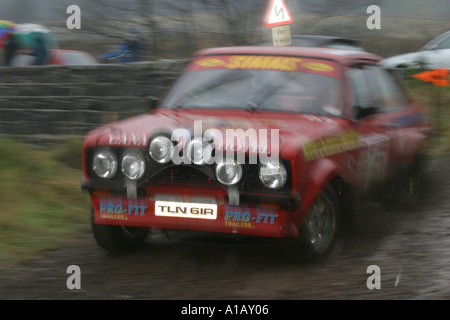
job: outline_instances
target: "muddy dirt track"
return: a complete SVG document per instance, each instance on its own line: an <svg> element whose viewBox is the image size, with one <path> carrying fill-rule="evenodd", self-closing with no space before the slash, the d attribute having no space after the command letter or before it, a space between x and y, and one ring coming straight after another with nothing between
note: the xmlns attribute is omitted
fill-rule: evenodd
<svg viewBox="0 0 450 320"><path fill-rule="evenodd" d="M388 209L378 205L370 204L365 205L356 220L346 226L335 251L324 261L310 263L292 260L288 251L278 241L247 241L241 240L223 241L202 235L170 233L168 239L164 233L154 233L144 250L133 254L118 257L106 254L96 245L90 233L82 234L70 247L48 253L42 260L18 266L0 275L0 299L62 299L67 300L90 299L148 299L155 300L178 299L200 300L207 299L263 299L365 299L450 299L450 162L437 162L430 165L425 198L421 205L411 209L400 208ZM81 270L81 290L69 290L65 284L69 275L66 271L69 265L78 265ZM367 273L367 268L372 265L379 266L381 273L381 289L368 290L366 282L371 273Z"/></svg>

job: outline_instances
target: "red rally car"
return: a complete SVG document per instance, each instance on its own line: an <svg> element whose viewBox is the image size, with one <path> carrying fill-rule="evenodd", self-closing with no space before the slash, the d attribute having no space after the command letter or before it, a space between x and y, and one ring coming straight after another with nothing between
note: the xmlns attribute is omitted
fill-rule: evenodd
<svg viewBox="0 0 450 320"><path fill-rule="evenodd" d="M84 188L89 192L92 204L92 230L98 245L110 251L121 251L136 248L143 243L151 229L182 230L254 236L273 238L290 238L301 246L305 254L317 257L325 255L331 250L339 232L341 221L352 215L359 200L376 197L382 199L399 191L411 201L418 199L420 176L429 127L427 111L412 102L392 76L377 64L379 57L365 52L326 48L245 46L207 49L195 54L178 80L156 109L146 114L119 121L94 130L87 135L83 148Z"/></svg>

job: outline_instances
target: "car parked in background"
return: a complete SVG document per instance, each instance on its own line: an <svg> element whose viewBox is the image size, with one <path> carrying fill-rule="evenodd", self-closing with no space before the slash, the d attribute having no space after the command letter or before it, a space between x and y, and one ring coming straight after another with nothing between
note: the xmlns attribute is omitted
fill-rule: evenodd
<svg viewBox="0 0 450 320"><path fill-rule="evenodd" d="M422 68L430 70L441 68L450 68L450 31L445 33L444 33L432 40L418 51L389 57L380 61L380 65L388 69L411 68Z"/></svg>
<svg viewBox="0 0 450 320"><path fill-rule="evenodd" d="M57 50L51 50L51 55L52 57L51 64L60 65L91 65L98 64L97 60L89 53L85 51L71 50L63 50L59 49Z"/></svg>
<svg viewBox="0 0 450 320"><path fill-rule="evenodd" d="M73 50L49 49L49 59L47 65L93 65L98 63L94 57L90 53L83 51ZM29 66L34 65L35 57L29 53L21 51L17 53L12 60L11 66Z"/></svg>
<svg viewBox="0 0 450 320"><path fill-rule="evenodd" d="M117 252L141 246L152 229L178 230L270 238L288 238L301 248L301 252L310 257L322 257L332 250L340 231L342 221L352 216L359 200L370 199L383 201L397 193L409 201L417 201L429 126L427 110L409 100L389 72L377 65L381 58L367 52L329 48L292 46L278 47L263 45L206 49L195 54L183 73L159 106L154 111L97 128L87 135L83 147L84 189L89 192L92 208L92 231L98 244L109 251Z"/></svg>

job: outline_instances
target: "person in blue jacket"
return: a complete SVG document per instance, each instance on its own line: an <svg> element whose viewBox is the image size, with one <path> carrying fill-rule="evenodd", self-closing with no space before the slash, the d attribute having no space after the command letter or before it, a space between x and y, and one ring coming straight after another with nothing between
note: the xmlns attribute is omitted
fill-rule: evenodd
<svg viewBox="0 0 450 320"><path fill-rule="evenodd" d="M134 28L130 28L125 35L123 43L115 47L112 51L99 56L99 59L105 62L112 62L121 63L136 62L140 60L140 51L142 47L142 41L139 34L139 30Z"/></svg>

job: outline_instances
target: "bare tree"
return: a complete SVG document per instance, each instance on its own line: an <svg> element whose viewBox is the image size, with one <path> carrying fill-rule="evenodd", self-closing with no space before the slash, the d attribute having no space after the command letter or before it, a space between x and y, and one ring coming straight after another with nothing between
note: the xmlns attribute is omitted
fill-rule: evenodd
<svg viewBox="0 0 450 320"><path fill-rule="evenodd" d="M306 12L310 14L310 17L300 21L298 28L302 33L312 33L317 32L321 29L319 25L332 19L335 19L346 16L365 16L367 8L371 5L376 5L381 6L384 0L345 0L341 1L331 0L303 0L302 4L306 7ZM340 25L333 28L333 30L326 30L329 32L335 32L344 26ZM352 30L353 34L358 33L358 29L352 26Z"/></svg>
<svg viewBox="0 0 450 320"><path fill-rule="evenodd" d="M218 21L221 25L221 32L231 44L243 44L249 41L255 35L257 30L262 26L267 5L266 1L260 0L249 0L245 1L235 0L200 0L206 8L216 13L219 19Z"/></svg>

